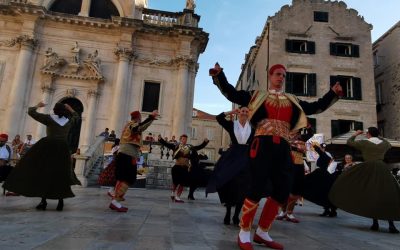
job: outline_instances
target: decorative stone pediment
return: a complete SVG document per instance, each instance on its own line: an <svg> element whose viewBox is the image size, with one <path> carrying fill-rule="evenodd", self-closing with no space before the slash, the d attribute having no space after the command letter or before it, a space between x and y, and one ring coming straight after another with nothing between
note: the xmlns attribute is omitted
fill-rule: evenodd
<svg viewBox="0 0 400 250"><path fill-rule="evenodd" d="M73 79L88 80L94 80L103 81L104 77L101 71L101 61L98 57L98 51L96 50L92 53L88 54L87 58L82 61L80 59L80 50L77 41L75 45L71 50L72 57L71 58L71 62L59 57L57 53L50 48L46 51L44 64L41 69L41 74L51 75L55 77L60 77Z"/></svg>

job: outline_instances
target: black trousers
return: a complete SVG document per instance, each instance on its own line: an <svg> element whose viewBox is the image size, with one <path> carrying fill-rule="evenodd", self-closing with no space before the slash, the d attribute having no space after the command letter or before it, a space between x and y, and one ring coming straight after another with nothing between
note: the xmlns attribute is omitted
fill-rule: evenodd
<svg viewBox="0 0 400 250"><path fill-rule="evenodd" d="M249 192L247 196L250 200L257 202L264 197L271 197L278 202L282 204L286 202L292 187L293 170L293 166L290 153L290 147L287 141L282 138L278 137L273 138L273 136L258 136L253 139L250 151L250 165L251 177L252 179Z"/></svg>

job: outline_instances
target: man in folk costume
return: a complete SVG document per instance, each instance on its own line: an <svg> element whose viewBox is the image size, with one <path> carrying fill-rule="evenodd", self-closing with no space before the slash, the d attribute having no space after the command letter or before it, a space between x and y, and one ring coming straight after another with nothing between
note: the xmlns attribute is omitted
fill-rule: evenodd
<svg viewBox="0 0 400 250"><path fill-rule="evenodd" d="M8 140L8 135L3 133L4 134L0 134L0 182L3 182L7 177L11 171L13 167L9 165L10 159L11 161L12 151L9 145L6 144Z"/></svg>
<svg viewBox="0 0 400 250"><path fill-rule="evenodd" d="M240 225L241 229L237 239L240 249L249 250L253 249L250 238L250 230L261 198L268 197L263 209L253 241L275 249L283 249L283 245L273 240L268 233L281 205L288 201L289 194L291 190L291 183L293 167L290 151L290 133L296 133L299 129L307 126L307 115L317 114L322 112L335 103L342 92L342 88L338 82L321 98L314 102L309 103L298 99L296 96L283 92L282 88L286 74L286 68L279 64L273 65L269 70L269 88L265 91L251 91L237 90L229 84L222 69L218 64L209 71L214 83L228 100L234 103L248 107L250 112L249 119L252 125L256 129L255 136L250 148L251 173L252 179L250 191L244 202Z"/></svg>
<svg viewBox="0 0 400 250"><path fill-rule="evenodd" d="M188 136L184 134L180 136L180 140L179 144L170 143L165 141L160 135L157 140L163 145L169 149L173 150L173 159L175 159L175 164L172 169L171 172L173 184L172 186L171 201L178 203L184 203L184 201L180 198L183 191L184 186L190 186L190 181L189 172L191 167L191 158L195 152L193 151L198 151L206 147L209 142L210 141L206 138L200 145L194 146L190 144L187 144L187 140Z"/></svg>
<svg viewBox="0 0 400 250"><path fill-rule="evenodd" d="M110 209L120 212L127 212L128 208L121 205L120 202L124 200L124 196L128 189L136 180L137 170L136 160L140 154L140 148L142 144L142 132L148 128L158 115L158 111L156 110L149 115L149 117L142 122L141 119L141 115L139 111L135 111L131 113L131 121L128 122L123 129L120 141L120 147L116 159L116 166L115 173L117 181L115 188L115 193L110 205L109 204Z"/></svg>

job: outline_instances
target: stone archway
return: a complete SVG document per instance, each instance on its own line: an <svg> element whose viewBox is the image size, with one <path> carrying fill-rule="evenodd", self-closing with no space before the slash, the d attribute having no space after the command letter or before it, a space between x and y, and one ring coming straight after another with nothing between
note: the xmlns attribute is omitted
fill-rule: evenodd
<svg viewBox="0 0 400 250"><path fill-rule="evenodd" d="M59 102L70 105L79 115L80 117L79 121L72 127L71 127L70 131L68 135L68 144L70 148L71 153L75 153L77 151L79 144L80 133L81 129L82 119L81 119L83 111L84 110L82 102L78 99L73 97L66 97L62 99Z"/></svg>

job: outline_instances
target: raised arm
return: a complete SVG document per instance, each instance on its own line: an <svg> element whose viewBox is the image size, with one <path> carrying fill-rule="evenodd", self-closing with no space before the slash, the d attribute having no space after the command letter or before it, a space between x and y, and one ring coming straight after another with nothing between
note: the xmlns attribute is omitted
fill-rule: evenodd
<svg viewBox="0 0 400 250"><path fill-rule="evenodd" d="M302 108L306 114L307 115L309 115L321 113L327 109L335 103L339 98L337 94L333 91L329 90L323 97L314 102L308 102L300 100L299 103Z"/></svg>
<svg viewBox="0 0 400 250"><path fill-rule="evenodd" d="M208 139L204 139L204 140L200 145L194 146L191 148L197 151L201 150L202 149L207 146L207 145L209 142L209 140Z"/></svg>
<svg viewBox="0 0 400 250"><path fill-rule="evenodd" d="M232 111L230 112L226 112L228 113L223 112L216 116L216 119L217 121L225 130L230 131L232 128L233 121L228 121L226 118L227 115L233 114Z"/></svg>
<svg viewBox="0 0 400 250"><path fill-rule="evenodd" d="M237 90L230 84L229 84L227 79L223 71L220 67L218 63L216 63L215 67L211 69L210 70L209 72L212 77L213 81L214 84L218 87L221 92L228 100L232 102L243 106L247 106L251 99L251 93L247 91L241 90Z"/></svg>
<svg viewBox="0 0 400 250"><path fill-rule="evenodd" d="M161 143L161 144L169 149L170 149L174 150L176 146L174 143L170 143L166 141L160 136L158 138L158 142Z"/></svg>
<svg viewBox="0 0 400 250"><path fill-rule="evenodd" d="M28 115L29 115L34 119L39 122L47 126L49 124L51 117L50 119L49 115L40 113L37 112L37 109L41 107L43 107L46 105L42 102L39 102L36 106L30 107L28 109Z"/></svg>

